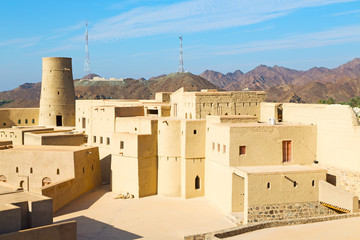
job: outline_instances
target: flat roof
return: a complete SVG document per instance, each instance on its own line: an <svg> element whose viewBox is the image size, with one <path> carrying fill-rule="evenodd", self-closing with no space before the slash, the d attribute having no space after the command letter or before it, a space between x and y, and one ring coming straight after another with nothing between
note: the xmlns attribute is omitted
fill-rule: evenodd
<svg viewBox="0 0 360 240"><path fill-rule="evenodd" d="M38 136L74 136L85 135L82 133L77 132L77 133L69 131L58 131L50 132L52 131L47 132L43 131L37 131L33 132L25 133L27 134L32 134Z"/></svg>
<svg viewBox="0 0 360 240"><path fill-rule="evenodd" d="M312 172L323 172L327 170L320 168L307 165L271 165L269 166L253 166L233 167L237 170L239 170L245 172L249 174L276 174L291 173Z"/></svg>
<svg viewBox="0 0 360 240"><path fill-rule="evenodd" d="M12 147L14 148L5 149L0 151L24 152L32 152L36 151L43 152L59 152L57 151L66 152L73 152L85 150L94 148L94 147L74 146L63 146L45 145L41 145L37 146L33 145L16 145Z"/></svg>
<svg viewBox="0 0 360 240"><path fill-rule="evenodd" d="M236 93L251 93L259 95L262 95L266 93L263 91L211 91L207 92L205 91L203 92L187 92L190 93L195 93L195 95L230 95Z"/></svg>
<svg viewBox="0 0 360 240"><path fill-rule="evenodd" d="M228 122L225 122L221 123L215 123L213 124L218 124L222 126L237 127L285 127L308 126L314 126L311 124L302 124L294 123L278 124L280 123L274 124L274 125L263 122L254 122L244 123L238 122L234 123Z"/></svg>
<svg viewBox="0 0 360 240"><path fill-rule="evenodd" d="M13 207L6 205L5 204L9 204L28 201L32 201L30 202L45 200L50 198L45 196L33 193L26 191L16 189L18 188L8 186L0 185L0 203L4 204L5 205L0 205L0 210L8 209Z"/></svg>
<svg viewBox="0 0 360 240"><path fill-rule="evenodd" d="M23 126L25 127L19 126L14 127L10 128L2 128L1 127L0 132L10 131L17 132L27 132L31 131L52 130L55 128L51 127L45 127L33 126L35 127L27 126Z"/></svg>

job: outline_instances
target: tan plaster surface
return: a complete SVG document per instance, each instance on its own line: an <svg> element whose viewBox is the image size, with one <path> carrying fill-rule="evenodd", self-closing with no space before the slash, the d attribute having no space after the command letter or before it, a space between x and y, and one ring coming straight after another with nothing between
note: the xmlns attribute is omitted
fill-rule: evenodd
<svg viewBox="0 0 360 240"><path fill-rule="evenodd" d="M310 166L300 165L272 165L270 166L251 166L237 167L235 168L246 172L250 174L254 174L273 173L287 173L308 172L322 172L325 170L323 169Z"/></svg>
<svg viewBox="0 0 360 240"><path fill-rule="evenodd" d="M271 240L318 240L322 239L331 240L337 240L341 239L352 240L359 239L360 231L359 224L360 226L360 217L355 218L351 218L317 223L301 225L279 227L260 230L236 236L228 238L225 238L225 240L264 240L262 239Z"/></svg>
<svg viewBox="0 0 360 240"><path fill-rule="evenodd" d="M110 186L106 185L98 188L83 196L66 206L55 214L54 222L65 221L63 220L73 219L77 220L78 240L94 239L183 239L183 236L234 227L222 214L209 205L208 201L202 197L185 200L177 197L151 196L138 199L114 199L114 194L108 190Z"/></svg>

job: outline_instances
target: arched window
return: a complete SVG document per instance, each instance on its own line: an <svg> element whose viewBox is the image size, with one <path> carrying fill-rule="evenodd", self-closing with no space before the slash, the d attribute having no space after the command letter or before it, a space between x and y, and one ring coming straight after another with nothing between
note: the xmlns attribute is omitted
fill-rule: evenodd
<svg viewBox="0 0 360 240"><path fill-rule="evenodd" d="M51 184L51 179L47 177L46 177L42 179L42 186L46 186Z"/></svg>
<svg viewBox="0 0 360 240"><path fill-rule="evenodd" d="M28 119L25 119L25 124L28 124Z"/></svg>
<svg viewBox="0 0 360 240"><path fill-rule="evenodd" d="M61 174L60 173L60 169L58 167L57 171L57 175Z"/></svg>
<svg viewBox="0 0 360 240"><path fill-rule="evenodd" d="M85 168L83 166L83 173L85 173Z"/></svg>
<svg viewBox="0 0 360 240"><path fill-rule="evenodd" d="M30 173L33 173L33 168L31 166L30 170Z"/></svg>
<svg viewBox="0 0 360 240"><path fill-rule="evenodd" d="M35 119L32 119L32 123L34 124L35 123Z"/></svg>
<svg viewBox="0 0 360 240"><path fill-rule="evenodd" d="M0 182L7 182L7 178L3 175L0 175Z"/></svg>
<svg viewBox="0 0 360 240"><path fill-rule="evenodd" d="M4 121L2 125L5 126L6 126L6 123Z"/></svg>
<svg viewBox="0 0 360 240"><path fill-rule="evenodd" d="M18 119L18 124L21 124L21 119Z"/></svg>
<svg viewBox="0 0 360 240"><path fill-rule="evenodd" d="M192 114L190 112L189 116L191 116L188 118L192 119Z"/></svg>
<svg viewBox="0 0 360 240"><path fill-rule="evenodd" d="M267 184L267 189L270 189L271 185L269 181Z"/></svg>
<svg viewBox="0 0 360 240"><path fill-rule="evenodd" d="M312 187L316 186L315 185L315 180L312 180Z"/></svg>
<svg viewBox="0 0 360 240"><path fill-rule="evenodd" d="M185 113L185 117L187 120L187 113Z"/></svg>
<svg viewBox="0 0 360 240"><path fill-rule="evenodd" d="M24 180L20 181L19 187L22 188L24 188L24 181L22 181Z"/></svg>
<svg viewBox="0 0 360 240"><path fill-rule="evenodd" d="M16 168L16 173L20 172L19 171L19 168L17 166Z"/></svg>
<svg viewBox="0 0 360 240"><path fill-rule="evenodd" d="M195 190L200 189L200 180L199 176L196 176L195 181L195 189L197 189Z"/></svg>

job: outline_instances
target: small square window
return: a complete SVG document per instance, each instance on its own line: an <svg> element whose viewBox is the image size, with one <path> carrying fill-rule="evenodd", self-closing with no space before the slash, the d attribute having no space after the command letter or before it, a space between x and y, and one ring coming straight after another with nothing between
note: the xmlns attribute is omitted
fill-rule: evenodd
<svg viewBox="0 0 360 240"><path fill-rule="evenodd" d="M246 151L246 146L239 146L239 155L245 155Z"/></svg>
<svg viewBox="0 0 360 240"><path fill-rule="evenodd" d="M124 149L124 141L120 141L120 149Z"/></svg>

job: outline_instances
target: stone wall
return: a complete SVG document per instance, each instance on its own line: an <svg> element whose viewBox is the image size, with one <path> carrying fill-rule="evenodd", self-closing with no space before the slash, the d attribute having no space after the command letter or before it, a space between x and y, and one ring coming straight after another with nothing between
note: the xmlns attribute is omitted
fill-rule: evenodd
<svg viewBox="0 0 360 240"><path fill-rule="evenodd" d="M336 185L336 186L349 192L355 195L359 198L360 198L360 187L359 189L360 181L360 172L358 172L342 169L321 165L319 166L328 170L328 174L335 176L336 176L336 180L332 178L332 183L333 181Z"/></svg>
<svg viewBox="0 0 360 240"><path fill-rule="evenodd" d="M318 202L305 202L303 203L290 203L276 204L257 206L253 206L248 208L248 223L254 223L272 220L294 219L301 218L319 216L323 216L327 215L336 214L334 210L328 208L322 205Z"/></svg>
<svg viewBox="0 0 360 240"><path fill-rule="evenodd" d="M35 228L17 231L10 233L4 234L0 234L0 240L57 240L77 240L76 229L76 221L68 221L66 222L58 223Z"/></svg>
<svg viewBox="0 0 360 240"><path fill-rule="evenodd" d="M217 231L199 234L184 236L184 240L214 240L227 238L258 230L268 228L293 225L306 224L335 220L355 217L359 217L360 213L355 213L353 214L339 214L333 215L312 217L295 219L287 220L267 221L259 223L254 223Z"/></svg>

